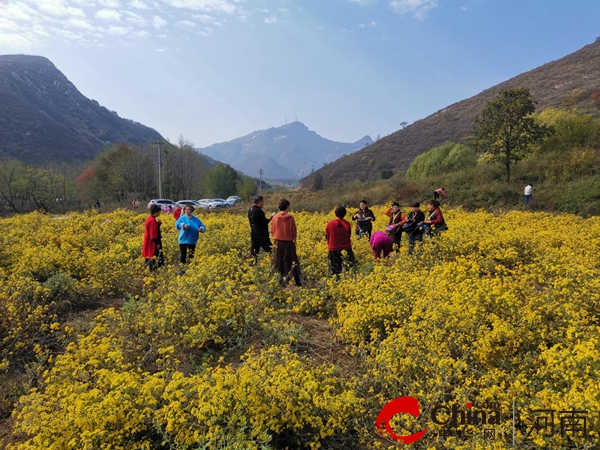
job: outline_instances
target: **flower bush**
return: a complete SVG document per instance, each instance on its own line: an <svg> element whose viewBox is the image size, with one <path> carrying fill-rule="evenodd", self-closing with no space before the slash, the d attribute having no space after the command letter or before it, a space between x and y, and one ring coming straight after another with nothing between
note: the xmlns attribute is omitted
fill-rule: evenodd
<svg viewBox="0 0 600 450"><path fill-rule="evenodd" d="M72 214L62 217L31 214L2 220L4 233L0 238L0 376L9 377L35 363L41 370L31 390L14 405L14 449L65 449L98 448L153 449L398 448L389 436L377 435L374 421L382 407L393 398L410 395L420 400L421 416L408 422L402 414L394 417L393 428L406 434L428 427L428 432L413 448L512 449L512 403L516 404L519 419L514 436L519 448L593 448L599 445L600 379L600 219L526 212L497 213L444 210L450 230L419 244L411 257L405 235L400 252L386 261L374 262L367 240L352 236L358 266L337 279L329 276L324 228L333 213L294 213L298 227L298 252L306 286L281 288L264 255L255 264L249 253L248 225L245 216L227 213L201 215L208 232L200 236L195 257L181 276L173 218L161 217L167 265L156 272L148 272L139 256L145 216L127 212ZM430 420L435 405L467 405L497 404L503 413L492 440L477 423L457 427L466 434L443 435L445 427ZM558 411L587 410L587 435L560 433ZM73 332L69 321L78 310L102 306L114 298L124 299L122 308L102 308L88 328ZM533 410L556 410L556 433L550 437L534 429ZM314 323L333 331L335 341L320 342ZM375 230L386 227L382 208L375 208Z"/></svg>

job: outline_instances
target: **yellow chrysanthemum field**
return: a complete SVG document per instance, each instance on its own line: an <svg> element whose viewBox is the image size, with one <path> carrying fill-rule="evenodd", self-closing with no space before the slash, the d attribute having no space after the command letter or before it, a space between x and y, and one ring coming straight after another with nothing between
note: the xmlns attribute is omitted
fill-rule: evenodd
<svg viewBox="0 0 600 450"><path fill-rule="evenodd" d="M600 419L600 218L525 212L468 213L458 209L444 211L450 229L434 239L426 239L410 257L405 237L400 255L375 263L366 239L352 241L359 265L338 280L328 275L327 246L322 232L333 214L294 212L298 227L298 252L306 286L281 288L264 255L255 266L249 256L248 218L240 214L200 214L209 231L200 236L195 258L182 276L177 276L177 234L172 217L162 217L167 266L151 274L140 257L144 216L127 212L72 214L58 217L34 213L0 220L0 375L6 395L0 406L10 414L13 434L5 443L11 449L377 449L598 448ZM415 398L420 408L415 415L399 412L388 423L395 435L405 436L427 429L422 439L406 445L376 426L376 417L390 400L408 396ZM12 380L25 380L28 392L8 392ZM382 209L376 209L375 229L384 230ZM93 321L81 322L91 309L97 312Z"/></svg>

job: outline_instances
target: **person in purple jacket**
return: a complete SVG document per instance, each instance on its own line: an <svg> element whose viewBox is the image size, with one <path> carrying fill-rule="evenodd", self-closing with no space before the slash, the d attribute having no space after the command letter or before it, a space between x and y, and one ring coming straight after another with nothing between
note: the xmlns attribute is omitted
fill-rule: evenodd
<svg viewBox="0 0 600 450"><path fill-rule="evenodd" d="M383 252L384 259L388 257L392 250L393 244L393 240L385 233L379 231L372 234L370 240L370 245L373 251L374 257L377 261Z"/></svg>

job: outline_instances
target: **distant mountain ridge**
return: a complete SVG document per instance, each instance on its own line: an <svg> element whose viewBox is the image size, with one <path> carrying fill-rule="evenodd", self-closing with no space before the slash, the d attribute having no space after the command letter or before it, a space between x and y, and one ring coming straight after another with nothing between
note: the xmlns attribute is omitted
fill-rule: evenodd
<svg viewBox="0 0 600 450"><path fill-rule="evenodd" d="M0 157L13 157L27 163L39 165L49 162L75 162L91 160L108 145L119 143L135 144L146 143L161 137L157 131L134 121L119 117L117 113L99 105L97 101L88 99L46 58L37 56L17 55L0 55Z"/></svg>
<svg viewBox="0 0 600 450"><path fill-rule="evenodd" d="M314 176L321 173L325 187L340 182L376 180L388 175L390 168L395 174L406 170L415 157L432 148L443 144L448 141L468 142L472 129L474 120L484 108L487 102L497 96L500 91L513 88L529 88L538 104L539 109L550 107L575 107L600 117L600 101L594 99L591 94L600 95L600 38L595 42L569 55L512 78L465 100L455 103L384 138L364 149L340 159L320 169L305 180L304 185L311 186Z"/></svg>
<svg viewBox="0 0 600 450"><path fill-rule="evenodd" d="M250 176L257 177L261 168L263 172L263 178L270 180L292 180L308 174L326 164L334 161L346 154L352 153L374 143L370 136L366 136L353 143L344 143L332 141L322 137L302 123L297 121L282 126L254 132L228 142L215 144L209 147L195 149L203 154L226 163Z"/></svg>

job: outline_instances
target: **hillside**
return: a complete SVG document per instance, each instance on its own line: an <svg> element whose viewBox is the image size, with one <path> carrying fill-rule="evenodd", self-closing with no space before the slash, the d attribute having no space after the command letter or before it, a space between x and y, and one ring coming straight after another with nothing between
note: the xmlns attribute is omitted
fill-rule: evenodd
<svg viewBox="0 0 600 450"><path fill-rule="evenodd" d="M575 106L598 115L598 103L590 96L600 90L600 39L567 56L505 81L470 98L451 105L388 136L360 151L344 157L322 168L307 178L303 184L312 187L314 175L322 174L325 186L340 182L359 180L364 181L380 179L382 170L391 169L396 173L405 171L416 156L433 147L438 146L449 140L466 143L471 132L474 120L488 101L495 97L501 90L512 88L530 88L540 110L550 106Z"/></svg>
<svg viewBox="0 0 600 450"><path fill-rule="evenodd" d="M254 177L258 175L260 168L264 171L263 178L271 180L298 179L303 175L334 161L346 154L350 154L373 143L370 137L366 136L354 143L344 143L332 141L322 137L302 123L296 121L279 127L256 131L245 136L228 142L216 144L206 148L196 149L201 153L229 164L236 169Z"/></svg>
<svg viewBox="0 0 600 450"><path fill-rule="evenodd" d="M159 134L155 130L130 120L119 117L117 113L99 105L97 101L88 99L45 57L18 55L0 56L0 157L13 157L27 163L40 165L50 161L59 162L74 162L90 160L107 145L121 142L130 144L145 143L158 138Z"/></svg>

